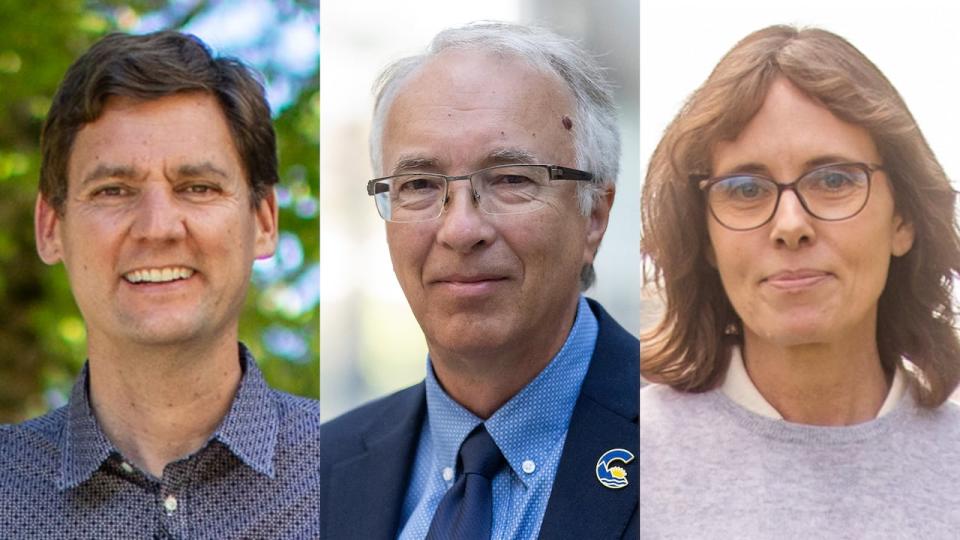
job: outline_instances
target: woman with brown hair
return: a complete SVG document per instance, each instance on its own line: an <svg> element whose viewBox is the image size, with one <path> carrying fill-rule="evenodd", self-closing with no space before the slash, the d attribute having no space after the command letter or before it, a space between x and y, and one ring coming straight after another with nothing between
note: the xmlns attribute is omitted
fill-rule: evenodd
<svg viewBox="0 0 960 540"><path fill-rule="evenodd" d="M662 290L666 306L662 321L643 336L641 371L650 385L641 391L641 531L643 538L943 537L960 535L960 408L946 400L960 381L960 342L955 332L952 283L960 268L960 241L954 216L954 191L899 94L879 70L847 40L823 30L773 26L748 35L725 56L668 127L651 160L643 190L643 248L646 276Z"/></svg>

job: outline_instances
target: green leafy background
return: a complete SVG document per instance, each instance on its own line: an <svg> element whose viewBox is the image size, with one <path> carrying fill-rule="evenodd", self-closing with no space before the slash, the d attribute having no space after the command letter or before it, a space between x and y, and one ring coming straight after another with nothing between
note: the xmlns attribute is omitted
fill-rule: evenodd
<svg viewBox="0 0 960 540"><path fill-rule="evenodd" d="M47 267L35 254L32 223L38 176L40 129L54 91L69 64L101 36L112 31L143 32L167 27L194 32L213 46L217 53L239 56L265 75L274 112L280 158L281 243L275 258L257 264L241 327L241 339L251 347L271 384L289 392L315 398L319 395L319 236L318 204L319 130L319 69L318 4L313 2L117 1L82 2L77 0L6 0L0 3L0 423L21 421L63 404L74 378L85 360L85 331L61 265ZM262 20L265 8L271 14L243 40L233 39L218 47L200 29L209 29L211 17L228 29L232 18L255 12ZM284 60L283 47L291 48L290 35L307 36L294 46L305 48L314 60L296 67Z"/></svg>

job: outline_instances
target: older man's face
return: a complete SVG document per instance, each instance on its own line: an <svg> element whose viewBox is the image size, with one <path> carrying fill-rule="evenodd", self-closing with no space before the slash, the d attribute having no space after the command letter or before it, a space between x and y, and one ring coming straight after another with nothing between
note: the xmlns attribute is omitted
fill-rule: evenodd
<svg viewBox="0 0 960 540"><path fill-rule="evenodd" d="M111 97L101 117L84 127L77 133L68 166L68 193L62 217L40 198L37 208L37 243L42 258L49 263L64 261L75 299L86 323L91 345L132 343L159 346L235 338L236 325L247 290L253 259L272 254L276 238L276 206L272 195L251 210L250 187L224 117L214 97L204 93L185 93L143 102Z"/></svg>
<svg viewBox="0 0 960 540"><path fill-rule="evenodd" d="M610 201L606 197L589 217L580 214L574 182L556 181L556 195L547 206L526 214L488 215L476 207L467 182L454 182L449 185L449 200L439 218L421 223L387 223L387 237L395 272L434 356L509 354L531 348L560 347L575 313L581 267L591 262L606 225ZM468 51L447 51L427 63L403 85L388 114L383 135L383 175L395 174L400 163L420 163L416 171L460 176L488 166L504 164L503 155L529 155L529 162L576 167L573 133L577 128L573 96L558 77L541 73L519 59ZM575 119L571 130L565 126L564 116Z"/></svg>

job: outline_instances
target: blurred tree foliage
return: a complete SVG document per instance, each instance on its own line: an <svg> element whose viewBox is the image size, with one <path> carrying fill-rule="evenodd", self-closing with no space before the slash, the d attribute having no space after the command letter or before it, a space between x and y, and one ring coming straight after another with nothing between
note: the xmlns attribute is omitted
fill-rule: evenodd
<svg viewBox="0 0 960 540"><path fill-rule="evenodd" d="M184 28L221 3L206 1L157 1L5 0L0 3L0 423L18 421L35 416L63 403L85 358L85 328L74 303L62 265L47 268L35 254L32 225L39 166L39 138L42 122L60 79L71 62L101 36L111 31L128 30L147 17L163 21L168 28ZM276 258L258 263L241 326L241 339L250 346L272 385L301 396L319 396L319 328L317 303L319 299L319 227L317 198L319 189L319 57L307 73L290 73L268 53L281 37L277 27L266 28L249 47L268 51L253 61L242 51L216 49L219 53L239 56L264 74L269 85L278 82L288 89L289 100L274 111L280 154L281 245ZM317 21L317 2L274 2L279 18L302 17ZM302 46L318 50L316 41Z"/></svg>

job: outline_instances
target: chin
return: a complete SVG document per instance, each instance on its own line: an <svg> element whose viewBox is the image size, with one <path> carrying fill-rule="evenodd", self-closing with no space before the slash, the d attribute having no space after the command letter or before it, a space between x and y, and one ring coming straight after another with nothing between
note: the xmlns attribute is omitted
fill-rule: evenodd
<svg viewBox="0 0 960 540"><path fill-rule="evenodd" d="M502 320L490 320L485 317L456 317L445 323L441 322L439 326L431 330L424 328L424 334L435 337L429 341L439 349L463 355L488 354L501 348L510 341L509 331L510 325L505 324Z"/></svg>
<svg viewBox="0 0 960 540"><path fill-rule="evenodd" d="M767 324L753 331L756 336L768 343L783 347L793 347L830 342L835 339L834 332L826 325L819 321L811 321L807 324L803 321L792 321L788 324L778 325Z"/></svg>
<svg viewBox="0 0 960 540"><path fill-rule="evenodd" d="M127 327L127 339L140 344L154 346L177 345L192 342L204 333L204 327L192 322L169 317L161 320L140 320L130 323Z"/></svg>

